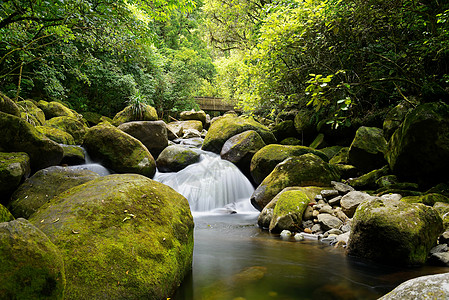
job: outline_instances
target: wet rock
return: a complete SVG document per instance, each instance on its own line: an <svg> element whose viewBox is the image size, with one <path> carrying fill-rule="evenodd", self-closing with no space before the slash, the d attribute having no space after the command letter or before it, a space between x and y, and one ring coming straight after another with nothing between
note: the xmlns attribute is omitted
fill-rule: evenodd
<svg viewBox="0 0 449 300"><path fill-rule="evenodd" d="M449 252L441 252L439 253L434 253L430 255L428 262L430 264L449 267Z"/></svg>
<svg viewBox="0 0 449 300"><path fill-rule="evenodd" d="M85 157L85 153L83 148L79 146L69 145L62 145L64 153L61 162L62 165L80 165L85 163L86 162Z"/></svg>
<svg viewBox="0 0 449 300"><path fill-rule="evenodd" d="M33 172L46 167L59 164L63 156L63 150L61 146L42 135L30 124L18 117L6 113L0 112L0 132L2 133L2 137L0 140L0 148L7 152L24 152L28 154L30 158L30 165Z"/></svg>
<svg viewBox="0 0 449 300"><path fill-rule="evenodd" d="M362 203L366 201L374 199L376 197L371 196L368 194L364 192L356 191L352 191L354 192L350 192L341 198L340 203L342 210L348 217L352 217L354 214L358 206Z"/></svg>
<svg viewBox="0 0 449 300"><path fill-rule="evenodd" d="M0 275L1 281L0 290L3 299L63 299L65 287L65 276L63 260L61 254L55 245L51 242L47 236L25 219L18 219L8 222L0 223Z"/></svg>
<svg viewBox="0 0 449 300"><path fill-rule="evenodd" d="M422 298L423 299L427 298L423 295L432 295L428 298L438 299L447 299L449 296L449 273L442 274L423 276L409 280L401 284L389 293L378 299L381 300L393 300L400 299L407 300L418 299Z"/></svg>
<svg viewBox="0 0 449 300"><path fill-rule="evenodd" d="M399 129L395 131L388 144L388 148L386 155L390 168L401 180L406 181L416 182L426 185L430 185L435 182L441 182L449 180L449 173L445 171L449 168L449 160L445 159L449 156L449 105L439 101L439 103L426 103L419 106L408 113Z"/></svg>
<svg viewBox="0 0 449 300"><path fill-rule="evenodd" d="M349 148L350 147L344 147L340 149L338 153L333 156L329 161L330 163L335 164L348 164L349 162L348 156Z"/></svg>
<svg viewBox="0 0 449 300"><path fill-rule="evenodd" d="M134 173L143 175L152 178L156 170L156 164L154 158L144 145L138 140L115 127L106 123L102 123L89 129L86 134L83 145L93 160L100 162L106 167L111 169L119 173Z"/></svg>
<svg viewBox="0 0 449 300"><path fill-rule="evenodd" d="M124 123L118 126L118 128L142 142L143 145L149 150L153 157L157 157L168 145L167 127L164 121L136 121Z"/></svg>
<svg viewBox="0 0 449 300"><path fill-rule="evenodd" d="M139 103L138 108L132 105L126 106L123 110L119 112L114 116L112 124L118 126L123 123L134 121L154 121L158 120L157 112L155 108L147 104Z"/></svg>
<svg viewBox="0 0 449 300"><path fill-rule="evenodd" d="M289 238L293 235L292 234L289 230L283 230L280 234L281 237L284 238Z"/></svg>
<svg viewBox="0 0 449 300"><path fill-rule="evenodd" d="M368 189L377 188L376 181L380 178L388 174L389 170L389 166L385 166L380 169L374 170L359 177L355 178L351 178L347 180L349 184L353 187L357 189Z"/></svg>
<svg viewBox="0 0 449 300"><path fill-rule="evenodd" d="M448 203L449 205L449 198L443 195L435 193L431 193L433 194L429 194L417 196L407 196L402 198L401 201L403 201L409 203L422 203L429 206L433 206L434 204L438 202L443 203Z"/></svg>
<svg viewBox="0 0 449 300"><path fill-rule="evenodd" d="M219 154L223 146L226 141L233 136L248 130L255 130L262 138L266 144L274 143L276 140L274 136L268 128L257 122L252 118L248 118L238 117L234 115L228 115L221 117L212 123L206 136L202 148L204 150L211 151Z"/></svg>
<svg viewBox="0 0 449 300"><path fill-rule="evenodd" d="M422 204L410 204L400 201L395 201L385 200L377 198L372 200L366 201L360 204L357 209L352 222L352 228L347 251L349 255L361 257L385 264L408 265L422 264L426 261L429 251L435 244L438 237L443 231L443 223L437 211L432 208Z"/></svg>
<svg viewBox="0 0 449 300"><path fill-rule="evenodd" d="M12 214L16 217L28 218L43 205L59 194L75 186L82 184L99 177L99 175L93 172L86 170L75 170L65 167L53 166L39 171L29 178L13 193L9 207Z"/></svg>
<svg viewBox="0 0 449 300"><path fill-rule="evenodd" d="M196 151L179 145L173 145L165 148L161 153L156 161L157 167L160 172L177 172L194 163L198 162L200 158L200 154Z"/></svg>
<svg viewBox="0 0 449 300"><path fill-rule="evenodd" d="M281 163L279 163L270 175L264 179L264 180L255 191L251 197L251 202L253 206L260 210L267 204L284 188L290 186L329 186L331 181L339 179L339 175L333 168L333 167L314 154L307 154L287 159Z"/></svg>
<svg viewBox="0 0 449 300"><path fill-rule="evenodd" d="M35 126L36 130L51 140L59 144L72 145L76 145L76 143L73 137L68 133L60 129L54 127L48 126Z"/></svg>
<svg viewBox="0 0 449 300"><path fill-rule="evenodd" d="M317 150L313 149L309 147L301 146L290 146L275 144L271 144L273 145L268 145L259 150L253 157L251 161L250 169L252 177L257 184L259 184L274 170L275 166L288 158L300 156L304 154L311 153L316 155L325 161L327 161L327 156L323 153Z"/></svg>
<svg viewBox="0 0 449 300"><path fill-rule="evenodd" d="M202 137L202 133L199 131L195 129L184 129L183 134L183 139L194 138L200 138Z"/></svg>
<svg viewBox="0 0 449 300"><path fill-rule="evenodd" d="M318 216L318 222L320 223L321 227L324 231L327 231L333 229L339 229L343 224L343 222L341 220L334 216L330 214L324 213L320 213Z"/></svg>
<svg viewBox="0 0 449 300"><path fill-rule="evenodd" d="M49 120L44 125L59 129L68 133L74 138L75 144L80 145L83 143L85 132L86 134L86 128L84 124L78 120L70 117L63 116L61 117L56 117Z"/></svg>
<svg viewBox="0 0 449 300"><path fill-rule="evenodd" d="M304 235L300 233L296 233L294 236L294 239L297 241L304 241L305 239Z"/></svg>
<svg viewBox="0 0 449 300"><path fill-rule="evenodd" d="M276 233L285 230L294 231L299 231L302 221L302 217L304 212L307 207L310 200L308 196L303 191L299 190L284 190L276 196L278 198L275 206L273 212L273 216L270 223L269 228L270 232Z"/></svg>
<svg viewBox="0 0 449 300"><path fill-rule="evenodd" d="M120 298L141 299L165 299L171 296L191 269L193 249L193 220L187 200L169 187L143 176L135 174L116 174L98 178L68 190L50 201L30 218L30 222L43 231L60 250L63 255L67 279L66 299L116 299Z"/></svg>
<svg viewBox="0 0 449 300"><path fill-rule="evenodd" d="M366 127L362 126L357 131L354 139L349 149L348 156L348 162L363 171L370 171L381 167L386 164L384 156L387 146L387 142L383 135L383 130L375 127Z"/></svg>

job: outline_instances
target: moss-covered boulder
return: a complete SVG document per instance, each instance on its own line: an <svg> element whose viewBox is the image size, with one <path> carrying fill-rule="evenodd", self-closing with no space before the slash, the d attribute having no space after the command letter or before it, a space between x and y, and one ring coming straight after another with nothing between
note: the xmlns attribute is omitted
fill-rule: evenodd
<svg viewBox="0 0 449 300"><path fill-rule="evenodd" d="M449 174L447 171L449 167L449 132L449 105L442 103L426 103L409 112L399 129L395 131L389 142L386 157L392 170L401 180L406 181L417 182L424 185L430 185L436 182L443 182L449 180Z"/></svg>
<svg viewBox="0 0 449 300"><path fill-rule="evenodd" d="M302 145L302 141L297 138L293 137L288 137L288 138L281 140L280 143L282 145Z"/></svg>
<svg viewBox="0 0 449 300"><path fill-rule="evenodd" d="M302 216L310 201L310 200L306 193L300 190L290 190L279 193L276 197L279 197L273 211L273 216L270 223L269 227L269 231L275 233L279 233L283 230L287 230L295 232L298 232L302 226Z"/></svg>
<svg viewBox="0 0 449 300"><path fill-rule="evenodd" d="M20 117L20 110L16 103L13 101L8 97L2 93L0 91L0 112L2 112L13 115L19 117Z"/></svg>
<svg viewBox="0 0 449 300"><path fill-rule="evenodd" d="M383 264L412 265L422 264L426 261L429 251L435 244L439 235L443 232L443 222L437 211L431 207L421 204L411 204L400 201L392 200L386 200L377 198L363 203L359 205L353 218L351 232L347 252L350 255L369 259Z"/></svg>
<svg viewBox="0 0 449 300"><path fill-rule="evenodd" d="M44 135L51 140L56 142L56 143L68 145L76 145L75 140L72 135L60 129L54 127L48 126L36 126L35 129Z"/></svg>
<svg viewBox="0 0 449 300"><path fill-rule="evenodd" d="M250 171L250 167L251 161L255 153L264 147L266 144L257 132L253 130L250 130L236 135L227 140L223 146L220 154L221 158L229 161L235 164L247 177L251 178Z"/></svg>
<svg viewBox="0 0 449 300"><path fill-rule="evenodd" d="M64 154L62 159L61 162L62 165L70 165L68 166L85 164L86 162L86 157L84 149L82 147L73 145L63 145Z"/></svg>
<svg viewBox="0 0 449 300"><path fill-rule="evenodd" d="M135 173L144 175L150 178L154 176L156 169L156 164L154 158L144 145L138 140L117 128L109 124L103 123L88 129L83 145L93 160L101 163L106 167L111 169L119 173Z"/></svg>
<svg viewBox="0 0 449 300"><path fill-rule="evenodd" d="M205 126L206 122L206 114L205 112L201 110L199 111L192 110L190 111L184 111L180 113L180 120L182 121L193 120L200 121L202 122L202 126Z"/></svg>
<svg viewBox="0 0 449 300"><path fill-rule="evenodd" d="M22 152L16 153L4 153L0 152L0 202L7 203L12 193L20 184L24 180L29 176L30 172L30 159L28 154Z"/></svg>
<svg viewBox="0 0 449 300"><path fill-rule="evenodd" d="M1 204L0 205L0 223L3 222L8 222L14 220L14 217L6 207Z"/></svg>
<svg viewBox="0 0 449 300"><path fill-rule="evenodd" d="M363 171L367 172L381 167L387 163L383 157L387 147L387 143L383 135L383 130L375 127L366 127L362 126L357 131L354 139L349 149L348 156L348 162Z"/></svg>
<svg viewBox="0 0 449 300"><path fill-rule="evenodd" d="M63 116L72 118L77 119L77 114L73 111L63 104L55 101L49 102L42 100L37 103L37 105L44 113L47 120L57 117L59 117Z"/></svg>
<svg viewBox="0 0 449 300"><path fill-rule="evenodd" d="M271 144L264 147L255 154L252 159L250 167L251 175L255 182L259 184L271 173L278 163L279 163L290 157L298 156L309 153L315 154L324 160L328 162L328 157L322 152L318 150L313 149L309 147L301 146L292 146L275 144Z"/></svg>
<svg viewBox="0 0 449 300"><path fill-rule="evenodd" d="M313 111L305 109L301 109L303 110L299 110L294 119L294 125L298 135L303 138L304 144L308 145L313 141L317 134L317 124L316 124Z"/></svg>
<svg viewBox="0 0 449 300"><path fill-rule="evenodd" d="M93 126L98 125L101 121L102 115L94 112L83 112L82 115L85 120L86 120L89 125L89 126Z"/></svg>
<svg viewBox="0 0 449 300"><path fill-rule="evenodd" d="M30 221L43 231L62 252L67 276L66 299L168 299L191 269L193 246L193 221L187 199L169 187L140 175L134 174L115 174L99 178L66 191L55 198L33 215Z"/></svg>
<svg viewBox="0 0 449 300"><path fill-rule="evenodd" d="M258 217L258 225L263 228L269 229L271 221L273 217L274 209L280 197L279 197L283 192L290 191L300 191L306 194L309 200L313 201L317 195L320 195L321 191L329 187L320 187L310 186L308 187L289 187L285 188L280 192L265 206L261 212Z"/></svg>
<svg viewBox="0 0 449 300"><path fill-rule="evenodd" d="M30 158L30 164L32 171L35 171L50 166L59 164L63 156L63 150L61 146L47 138L40 133L30 124L18 117L6 113L0 112L0 131L2 135L0 139L0 149L9 152L24 152L28 154Z"/></svg>
<svg viewBox="0 0 449 300"><path fill-rule="evenodd" d="M178 145L172 145L165 148L161 153L156 161L157 167L160 172L177 172L183 169L189 165L198 162L200 158L200 153L189 148Z"/></svg>
<svg viewBox="0 0 449 300"><path fill-rule="evenodd" d="M71 188L99 177L98 174L88 170L72 169L66 167L54 166L39 171L29 178L13 193L9 207L12 214L17 218L19 217L28 218L43 205L59 194Z"/></svg>
<svg viewBox="0 0 449 300"><path fill-rule="evenodd" d="M276 140L274 136L268 128L257 122L252 118L239 117L233 114L229 114L215 120L211 125L203 143L202 150L211 151L216 153L220 153L223 146L226 141L233 136L248 130L255 130L262 138L266 144L274 143Z"/></svg>
<svg viewBox="0 0 449 300"><path fill-rule="evenodd" d="M349 162L348 154L349 152L349 147L342 147L329 161L330 163L335 164L348 164Z"/></svg>
<svg viewBox="0 0 449 300"><path fill-rule="evenodd" d="M43 111L35 104L31 101L29 100L25 100L23 101L17 102L18 107L19 105L20 113L20 117L25 120L31 124L35 126L40 126L44 124L45 122L45 115Z"/></svg>
<svg viewBox="0 0 449 300"><path fill-rule="evenodd" d="M68 133L74 138L75 144L82 145L86 131L86 127L82 122L77 119L69 117L62 116L60 117L55 117L47 121L45 124L47 126L56 128Z"/></svg>
<svg viewBox="0 0 449 300"><path fill-rule="evenodd" d="M377 183L378 179L387 175L389 171L389 168L387 164L383 167L372 171L355 178L352 178L348 179L348 183L355 188L362 189L375 189L378 187Z"/></svg>
<svg viewBox="0 0 449 300"><path fill-rule="evenodd" d="M137 121L124 123L118 126L118 128L142 142L143 145L149 150L153 157L157 157L168 145L168 141L167 128L165 122L160 120L161 121Z"/></svg>
<svg viewBox="0 0 449 300"><path fill-rule="evenodd" d="M430 193L432 194L428 194L416 196L407 196L402 198L401 201L409 203L421 203L429 206L433 206L435 203L439 202L444 203L448 203L449 205L449 198L443 195L435 193Z"/></svg>
<svg viewBox="0 0 449 300"><path fill-rule="evenodd" d="M166 123L167 129L167 131L169 140L173 140L179 137L182 137L183 135L183 131L182 122L177 121L175 122L171 122L167 124Z"/></svg>
<svg viewBox="0 0 449 300"><path fill-rule="evenodd" d="M329 161L340 152L343 147L341 146L331 146L327 147L318 149L325 154L329 160Z"/></svg>
<svg viewBox="0 0 449 300"><path fill-rule="evenodd" d="M123 110L119 112L114 116L112 124L117 126L123 123L134 121L154 121L158 120L157 112L155 108L149 105L141 103L137 109L132 105L127 106Z"/></svg>
<svg viewBox="0 0 449 300"><path fill-rule="evenodd" d="M195 130L199 132L201 132L203 129L203 125L201 121L193 120L189 120L185 121L180 121L179 123L182 128L184 135L187 131L191 130Z"/></svg>
<svg viewBox="0 0 449 300"><path fill-rule="evenodd" d="M272 132L278 141L281 141L285 139L290 137L294 137L298 136L298 134L295 128L294 121L292 120L287 120L279 123L272 128Z"/></svg>
<svg viewBox="0 0 449 300"><path fill-rule="evenodd" d="M300 156L289 158L277 165L274 169L262 182L255 191L251 197L251 204L257 209L262 210L283 188L294 186L330 186L332 181L339 181L339 175L333 166L324 161L319 157L311 153Z"/></svg>
<svg viewBox="0 0 449 300"><path fill-rule="evenodd" d="M64 263L60 252L47 236L25 219L18 219L8 222L0 223L0 294L2 299L64 299L65 279Z"/></svg>
<svg viewBox="0 0 449 300"><path fill-rule="evenodd" d="M430 275L414 278L404 282L387 294L377 300L395 300L399 299L404 300L427 299L449 299L449 291L447 288L449 285L449 273L444 273L442 274Z"/></svg>
<svg viewBox="0 0 449 300"><path fill-rule="evenodd" d="M441 202L436 202L433 206L433 207L440 215L443 220L443 225L446 231L449 227L449 203Z"/></svg>
<svg viewBox="0 0 449 300"><path fill-rule="evenodd" d="M410 105L404 103L396 106L390 110L387 114L383 123L383 127L384 135L387 140L390 139L393 134L400 126L404 119L406 115L410 110Z"/></svg>

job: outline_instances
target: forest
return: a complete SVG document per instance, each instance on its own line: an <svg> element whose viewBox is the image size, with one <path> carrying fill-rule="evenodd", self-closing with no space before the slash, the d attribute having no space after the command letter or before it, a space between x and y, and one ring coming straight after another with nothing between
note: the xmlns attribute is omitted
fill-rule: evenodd
<svg viewBox="0 0 449 300"><path fill-rule="evenodd" d="M413 103L446 100L449 92L449 3L441 0L303 0L95 0L7 0L0 3L0 91L16 101L26 99L59 101L80 112L96 112L110 117L130 103L146 103L155 107L160 115L196 108L194 96L214 96L232 100L245 113L272 118L295 109L308 107L317 119L335 127L347 125L358 116L381 113L401 102Z"/></svg>

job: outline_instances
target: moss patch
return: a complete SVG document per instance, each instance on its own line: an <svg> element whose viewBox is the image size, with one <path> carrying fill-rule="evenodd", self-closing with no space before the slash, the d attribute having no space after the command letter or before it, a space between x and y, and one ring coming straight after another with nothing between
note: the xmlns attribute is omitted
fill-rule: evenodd
<svg viewBox="0 0 449 300"><path fill-rule="evenodd" d="M141 104L138 112L133 106L128 106L126 107L115 115L112 121L113 125L117 126L123 123L133 121L154 121L158 120L157 112L155 108L149 105L145 104Z"/></svg>
<svg viewBox="0 0 449 300"><path fill-rule="evenodd" d="M68 133L74 138L75 144L82 145L86 131L84 124L80 121L74 118L63 116L60 117L56 117L51 119L47 121L45 125L56 128L63 131Z"/></svg>
<svg viewBox="0 0 449 300"><path fill-rule="evenodd" d="M306 193L300 190L289 190L281 193L275 207L273 211L273 217L270 224L269 228L270 232L280 232L283 230L288 230L296 232L299 231L302 224L302 216L310 201Z"/></svg>
<svg viewBox="0 0 449 300"><path fill-rule="evenodd" d="M44 135L48 138L56 142L56 143L68 145L74 145L76 144L74 138L68 133L60 129L54 127L48 126L36 126L35 129Z"/></svg>
<svg viewBox="0 0 449 300"><path fill-rule="evenodd" d="M21 152L17 153L0 153L0 200L5 197L9 197L11 194L19 185L25 178L29 176L30 172L30 160L29 156L25 153ZM6 199L2 199L5 201Z"/></svg>

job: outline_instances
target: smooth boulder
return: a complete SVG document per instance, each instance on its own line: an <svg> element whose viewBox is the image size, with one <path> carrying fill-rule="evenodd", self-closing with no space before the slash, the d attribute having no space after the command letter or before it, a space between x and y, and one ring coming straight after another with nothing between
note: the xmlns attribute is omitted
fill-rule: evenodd
<svg viewBox="0 0 449 300"><path fill-rule="evenodd" d="M10 114L15 116L20 117L20 110L16 103L8 97L2 93L0 91L0 111L5 113Z"/></svg>
<svg viewBox="0 0 449 300"><path fill-rule="evenodd" d="M178 145L172 145L165 148L161 153L156 161L157 168L161 172L177 172L194 163L198 162L200 158L200 153L189 148Z"/></svg>
<svg viewBox="0 0 449 300"><path fill-rule="evenodd" d="M75 118L64 116L56 117L49 120L45 123L46 126L53 127L68 133L74 138L75 144L82 145L86 131L86 127L82 122Z"/></svg>
<svg viewBox="0 0 449 300"><path fill-rule="evenodd" d="M35 127L37 131L44 135L51 140L59 144L72 145L76 145L75 140L70 134L65 131L62 130L51 126L45 126L47 125L43 126L37 126Z"/></svg>
<svg viewBox="0 0 449 300"><path fill-rule="evenodd" d="M348 163L355 166L363 171L370 171L381 167L386 164L384 156L387 146L387 142L384 137L382 129L371 127L366 127L362 126L357 131L354 139L349 149L348 156Z"/></svg>
<svg viewBox="0 0 449 300"><path fill-rule="evenodd" d="M29 100L26 100L22 101L16 102L20 110L20 117L25 120L29 123L35 126L39 126L44 124L45 122L45 115L43 111L35 104L31 101Z"/></svg>
<svg viewBox="0 0 449 300"><path fill-rule="evenodd" d="M117 128L111 125L105 123L89 128L85 136L84 146L93 160L101 163L107 168L109 168L119 173L134 173L144 175L150 178L154 176L156 169L156 164L154 158L144 145L138 140Z"/></svg>
<svg viewBox="0 0 449 300"><path fill-rule="evenodd" d="M37 105L44 113L47 120L51 119L55 117L59 117L63 116L77 119L77 115L70 109L61 103L53 101L49 102L42 100L37 103Z"/></svg>
<svg viewBox="0 0 449 300"><path fill-rule="evenodd" d="M446 158L449 157L449 105L441 102L437 103L429 103L423 104L408 113L402 124L395 132L389 141L386 155L390 168L398 177L401 181L416 182L429 186L437 182L444 182L449 180L449 160Z"/></svg>
<svg viewBox="0 0 449 300"><path fill-rule="evenodd" d="M328 161L328 157L323 152L313 149L309 147L301 146L295 146L275 144L271 144L264 147L257 152L253 157L251 161L250 169L251 175L255 182L259 184L273 171L277 164L283 161L288 158L300 156L304 154L311 153L318 156L325 161Z"/></svg>
<svg viewBox="0 0 449 300"><path fill-rule="evenodd" d="M353 218L350 237L347 252L350 255L364 258L384 264L407 265L419 265L425 263L431 249L436 243L438 237L443 231L443 222L437 211L431 207L421 204L410 204L397 200L376 198L362 203L358 207Z"/></svg>
<svg viewBox="0 0 449 300"><path fill-rule="evenodd" d="M9 197L20 184L23 181L30 175L30 160L29 155L23 152L13 153L4 153L0 152L0 202L6 203L9 199Z"/></svg>
<svg viewBox="0 0 449 300"><path fill-rule="evenodd" d="M12 214L17 218L21 217L28 218L34 213L43 205L59 194L71 188L99 177L98 174L88 170L72 169L66 167L54 166L39 171L29 178L13 193L9 207Z"/></svg>
<svg viewBox="0 0 449 300"><path fill-rule="evenodd" d="M8 222L0 223L0 297L3 299L63 299L66 281L65 276L64 263L60 252L47 236L25 219L18 219Z"/></svg>
<svg viewBox="0 0 449 300"><path fill-rule="evenodd" d="M262 138L266 144L274 143L276 140L274 136L268 128L257 122L252 118L239 117L233 114L228 114L224 116L216 119L211 125L207 133L203 143L202 149L208 151L214 152L219 154L225 142L231 137L248 130L255 130Z"/></svg>
<svg viewBox="0 0 449 300"><path fill-rule="evenodd" d="M7 152L24 152L28 154L30 158L30 165L33 172L46 167L59 164L63 156L63 150L61 146L42 135L30 124L18 117L6 113L0 112L0 132L2 132L2 137L0 140L0 148Z"/></svg>
<svg viewBox="0 0 449 300"><path fill-rule="evenodd" d="M166 299L170 297L191 269L193 249L193 220L187 200L168 186L136 174L116 174L98 178L64 192L42 207L29 221L45 233L62 252L66 271L67 282L65 299Z"/></svg>
<svg viewBox="0 0 449 300"><path fill-rule="evenodd" d="M278 164L275 168L263 181L254 192L251 197L251 203L256 209L261 210L283 189L290 186L330 186L332 181L339 181L339 174L333 166L324 161L319 157L310 153L299 156L290 158Z"/></svg>
<svg viewBox="0 0 449 300"><path fill-rule="evenodd" d="M134 121L154 121L158 120L157 112L155 108L149 105L142 103L135 105L130 105L126 106L123 110L119 112L114 116L112 124L117 126L123 123Z"/></svg>
<svg viewBox="0 0 449 300"><path fill-rule="evenodd" d="M401 284L394 289L390 292L379 299L380 300L395 300L399 299L404 300L429 299L449 299L449 273L440 274L423 276L411 279Z"/></svg>
<svg viewBox="0 0 449 300"><path fill-rule="evenodd" d="M118 130L119 129L127 133L142 142L143 145L149 150L153 157L157 157L168 145L167 127L164 121L158 120L160 121L137 121L124 123L118 126Z"/></svg>
<svg viewBox="0 0 449 300"><path fill-rule="evenodd" d="M374 200L372 199L376 198L364 192L358 191L350 191L345 195L341 198L340 203L342 210L347 216L351 218L354 214L358 206L362 203L369 200Z"/></svg>
<svg viewBox="0 0 449 300"><path fill-rule="evenodd" d="M206 114L205 112L201 110L199 111L192 110L190 111L184 111L180 113L180 120L185 121L190 120L194 120L201 121L203 126L205 126L206 122Z"/></svg>
<svg viewBox="0 0 449 300"><path fill-rule="evenodd" d="M285 190L277 195L277 202L273 210L273 216L270 223L269 227L269 231L275 233L279 233L283 230L287 230L295 232L299 232L302 225L302 219L304 212L308 205L310 201L308 195L299 189L295 190Z"/></svg>

